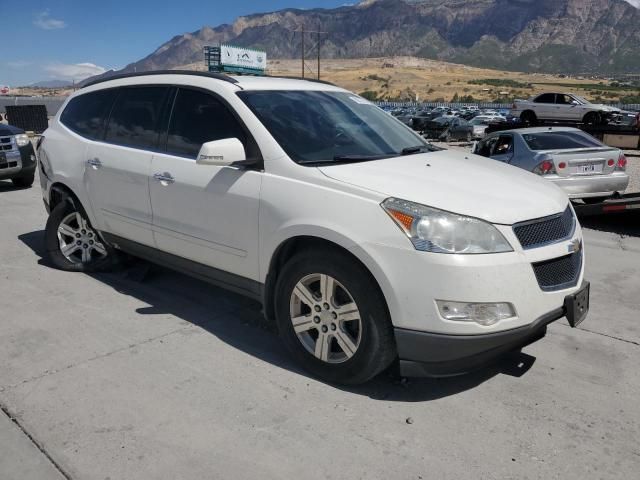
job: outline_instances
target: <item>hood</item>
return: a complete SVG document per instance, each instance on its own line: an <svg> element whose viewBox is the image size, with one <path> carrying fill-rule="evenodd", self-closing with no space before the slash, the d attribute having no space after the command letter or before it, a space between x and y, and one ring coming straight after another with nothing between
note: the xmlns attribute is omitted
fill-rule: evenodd
<svg viewBox="0 0 640 480"><path fill-rule="evenodd" d="M592 107L596 107L596 108L605 112L618 112L622 111L618 108L609 105L599 104L591 104L588 106Z"/></svg>
<svg viewBox="0 0 640 480"><path fill-rule="evenodd" d="M389 197L394 197L457 213L482 219L492 223L510 225L518 222L564 212L569 200L563 191L548 181L524 170L476 155L446 150L366 162L319 167L322 173L333 179L378 192Z"/></svg>
<svg viewBox="0 0 640 480"><path fill-rule="evenodd" d="M0 136L10 136L24 133L24 131L23 130L13 126L4 124L0 124Z"/></svg>

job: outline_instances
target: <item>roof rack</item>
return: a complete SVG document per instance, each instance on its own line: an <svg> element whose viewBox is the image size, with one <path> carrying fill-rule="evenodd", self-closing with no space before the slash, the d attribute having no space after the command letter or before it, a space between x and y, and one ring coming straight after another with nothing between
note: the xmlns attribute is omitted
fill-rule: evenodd
<svg viewBox="0 0 640 480"><path fill-rule="evenodd" d="M225 81L234 84L238 84L237 80L227 75L213 72L208 72L184 70L157 70L151 71L118 74L107 77L94 80L84 85L83 88L91 86L108 81L128 78L157 75L188 75L204 77Z"/></svg>
<svg viewBox="0 0 640 480"><path fill-rule="evenodd" d="M270 77L269 75L269 78L277 78L294 80L298 80L307 81L311 82L324 84L332 86L336 86L335 84L328 81L317 79L305 77L289 76L276 76Z"/></svg>

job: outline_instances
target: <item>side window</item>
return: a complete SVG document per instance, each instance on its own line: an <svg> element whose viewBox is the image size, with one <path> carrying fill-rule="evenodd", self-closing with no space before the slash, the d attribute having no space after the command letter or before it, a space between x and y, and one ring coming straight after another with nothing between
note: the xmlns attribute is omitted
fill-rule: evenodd
<svg viewBox="0 0 640 480"><path fill-rule="evenodd" d="M176 97L169 126L166 151L169 153L195 159L202 145L206 142L230 138L237 138L246 146L246 137L243 129L236 119L226 106L212 95L196 90L180 89Z"/></svg>
<svg viewBox="0 0 640 480"><path fill-rule="evenodd" d="M564 94L558 94L556 97L556 102L557 104L566 105L571 105L573 98L568 95Z"/></svg>
<svg viewBox="0 0 640 480"><path fill-rule="evenodd" d="M60 120L63 124L76 133L92 140L102 140L104 133L105 122L108 115L117 92L115 89L109 89L88 93L74 98L69 103L61 115Z"/></svg>
<svg viewBox="0 0 640 480"><path fill-rule="evenodd" d="M146 149L155 149L159 133L159 122L165 99L169 87L155 86L148 87L134 87L121 89L111 114L107 128L106 141L115 144Z"/></svg>
<svg viewBox="0 0 640 480"><path fill-rule="evenodd" d="M541 95L534 99L534 103L540 103L551 104L555 103L555 94L551 93L547 93Z"/></svg>
<svg viewBox="0 0 640 480"><path fill-rule="evenodd" d="M493 156L509 154L513 152L513 137L510 135L499 135L496 142L495 141L495 146L491 155Z"/></svg>

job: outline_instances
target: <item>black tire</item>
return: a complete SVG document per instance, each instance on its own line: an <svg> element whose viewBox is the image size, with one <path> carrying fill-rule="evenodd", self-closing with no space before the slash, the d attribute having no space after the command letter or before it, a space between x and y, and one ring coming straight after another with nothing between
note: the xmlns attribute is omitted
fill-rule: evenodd
<svg viewBox="0 0 640 480"><path fill-rule="evenodd" d="M93 258L88 264L81 261L71 261L63 255L58 235L58 229L62 221L71 214L77 212L85 219L89 228L94 229L92 228L87 215L82 206L75 202L65 199L58 204L51 212L48 218L45 229L45 248L47 258L53 266L61 270L79 272L89 272L106 271L112 269L117 262L117 252L111 247L104 242L100 241L98 236L95 237L104 247L107 253L105 257Z"/></svg>
<svg viewBox="0 0 640 480"><path fill-rule="evenodd" d="M608 196L610 197L595 197L583 198L582 200L584 204L590 205L599 204L612 197Z"/></svg>
<svg viewBox="0 0 640 480"><path fill-rule="evenodd" d="M600 125L602 122L602 117L600 113L596 112L590 112L585 115L583 119L583 123L589 125Z"/></svg>
<svg viewBox="0 0 640 480"><path fill-rule="evenodd" d="M33 173L27 176L13 178L12 181L13 185L18 188L29 188L33 185L35 177Z"/></svg>
<svg viewBox="0 0 640 480"><path fill-rule="evenodd" d="M521 121L526 124L529 125L536 125L537 123L537 115L532 111L528 110L523 112L522 113L520 117Z"/></svg>
<svg viewBox="0 0 640 480"><path fill-rule="evenodd" d="M277 280L275 291L275 306L276 320L280 336L293 357L301 366L315 376L330 383L343 384L358 384L366 382L387 368L397 356L393 331L387 308L378 286L364 267L344 253L330 248L303 251L297 254L286 263ZM356 304L360 314L360 342L352 356L340 363L329 363L318 358L305 347L294 330L291 318L290 302L296 285L304 278L316 274L329 275L339 282L347 290ZM329 339L329 350L337 348L337 340ZM313 327L308 331L320 334L319 327ZM312 310L309 315L315 315Z"/></svg>

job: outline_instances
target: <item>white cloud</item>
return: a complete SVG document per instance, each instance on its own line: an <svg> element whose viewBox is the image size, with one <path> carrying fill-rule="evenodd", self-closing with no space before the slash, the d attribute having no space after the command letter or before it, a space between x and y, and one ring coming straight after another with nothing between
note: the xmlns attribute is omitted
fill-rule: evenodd
<svg viewBox="0 0 640 480"><path fill-rule="evenodd" d="M12 61L6 62L6 64L9 68L16 69L21 69L29 66L33 64L31 63L33 62L17 60L19 61Z"/></svg>
<svg viewBox="0 0 640 480"><path fill-rule="evenodd" d="M85 79L92 76L101 74L107 71L105 68L91 63L66 64L60 63L53 63L44 67L44 70L49 74L51 78L66 80L73 80L77 81Z"/></svg>
<svg viewBox="0 0 640 480"><path fill-rule="evenodd" d="M640 8L640 0L625 0L629 3L634 6L638 8Z"/></svg>
<svg viewBox="0 0 640 480"><path fill-rule="evenodd" d="M66 23L62 20L51 18L50 15L49 10L45 10L35 15L33 23L34 25L42 29L47 30L62 29L66 27Z"/></svg>

